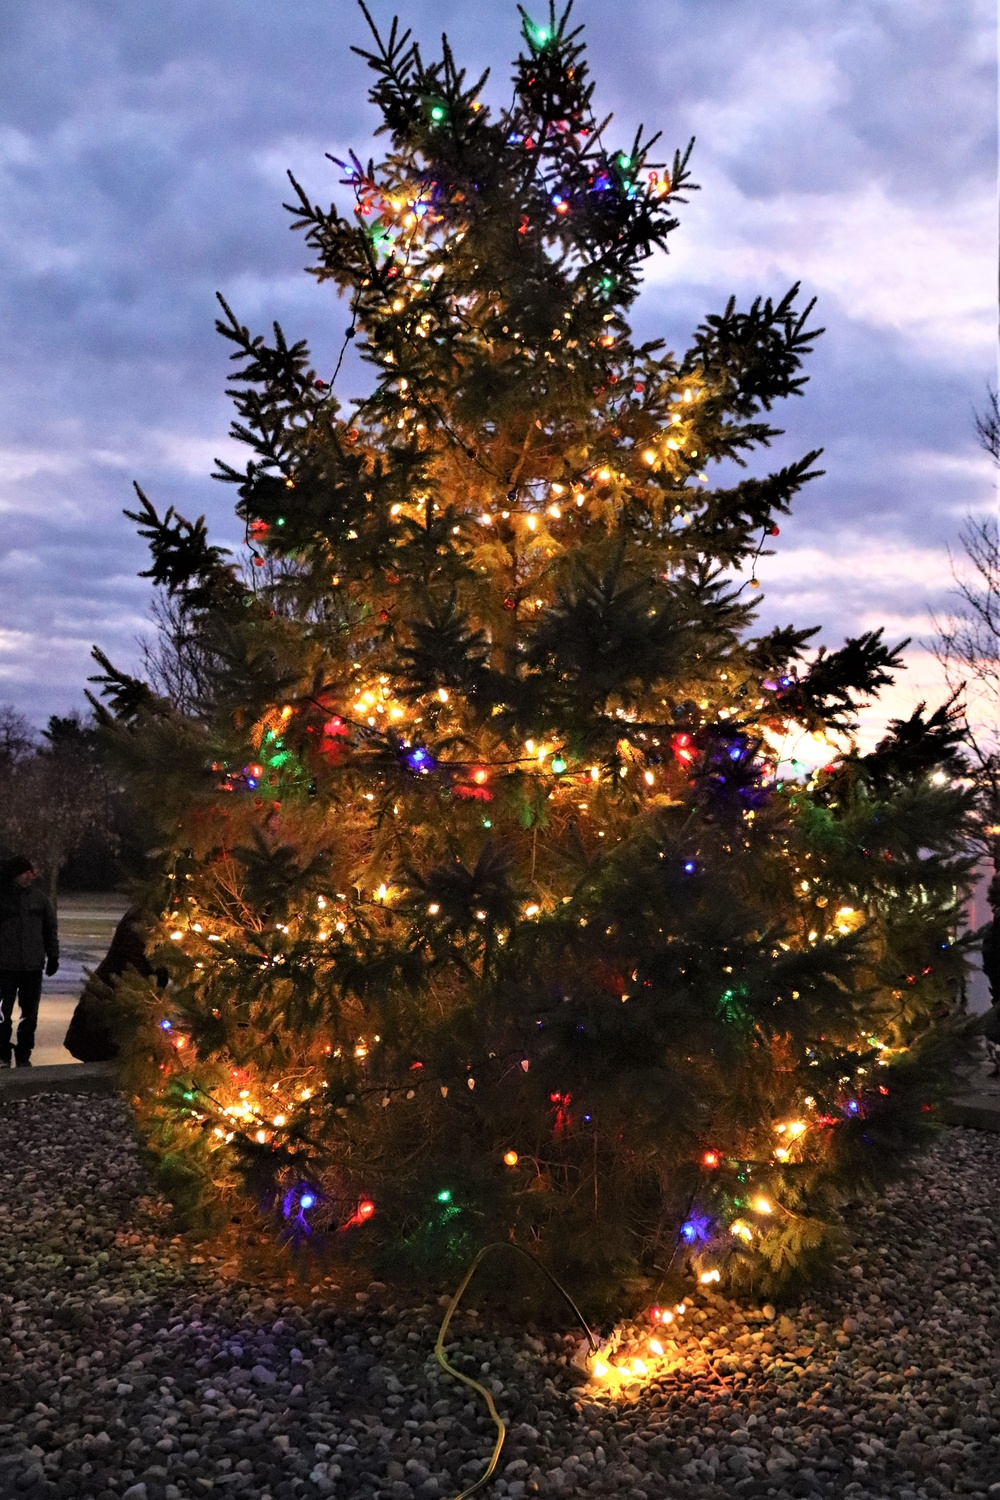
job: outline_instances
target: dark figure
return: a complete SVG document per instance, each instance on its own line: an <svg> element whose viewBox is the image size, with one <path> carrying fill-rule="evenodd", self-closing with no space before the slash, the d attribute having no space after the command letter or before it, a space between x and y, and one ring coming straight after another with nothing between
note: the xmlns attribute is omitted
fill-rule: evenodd
<svg viewBox="0 0 1000 1500"><path fill-rule="evenodd" d="M1000 1073L1000 875L994 875L988 888L987 899L991 909L992 919L985 927L982 943L982 968L988 982L993 1004L983 1022L983 1032L987 1054L994 1074Z"/></svg>
<svg viewBox="0 0 1000 1500"><path fill-rule="evenodd" d="M993 1005L1000 1004L1000 875L994 875L988 887L987 899L991 912L991 921L984 927L981 951L982 957L982 968L989 985Z"/></svg>
<svg viewBox="0 0 1000 1500"><path fill-rule="evenodd" d="M10 1067L12 1056L12 1028L14 1001L18 1002L20 1015L13 1055L17 1066L29 1066L35 1038L43 972L50 976L58 972L59 960L56 916L52 904L36 884L37 872L28 858L16 857L8 861L0 873L0 1066Z"/></svg>
<svg viewBox="0 0 1000 1500"><path fill-rule="evenodd" d="M83 1062L108 1061L117 1056L119 1050L109 1023L109 992L117 978L131 968L144 977L151 977L154 972L145 954L144 914L141 908L135 906L126 911L117 926L106 956L87 981L70 1023L64 1042L65 1049ZM158 970L154 973L161 988L167 983L166 970Z"/></svg>
<svg viewBox="0 0 1000 1500"><path fill-rule="evenodd" d="M995 1004L986 1014L983 1020L982 1029L988 1059L991 1064L991 1069L993 1076L1000 1075L1000 1004Z"/></svg>

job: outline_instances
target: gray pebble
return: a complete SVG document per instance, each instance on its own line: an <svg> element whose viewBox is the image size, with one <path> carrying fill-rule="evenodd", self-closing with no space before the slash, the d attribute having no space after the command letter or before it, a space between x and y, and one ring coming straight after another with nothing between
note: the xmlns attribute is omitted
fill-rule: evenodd
<svg viewBox="0 0 1000 1500"><path fill-rule="evenodd" d="M279 1287L248 1286L173 1236L170 1215L144 1174L124 1104L113 1099L41 1096L0 1106L0 1159L32 1146L24 1169L5 1184L0 1220L0 1378L0 1494L52 1500L185 1500L229 1494L253 1500L310 1500L310 1496L445 1500L484 1472L493 1430L479 1403L439 1372L431 1352L444 1301L398 1308L391 1288L372 1282L362 1298L323 1283L299 1301ZM449 1346L460 1367L493 1388L510 1430L493 1490L508 1499L620 1495L632 1500L798 1500L940 1500L949 1495L1000 1498L1000 1438L994 1376L1000 1354L996 1308L1000 1303L1000 1138L950 1129L916 1166L914 1178L846 1216L851 1246L826 1287L799 1305L769 1303L759 1310L698 1291L675 1326L681 1369L613 1402L596 1387L576 1386L579 1330L565 1338L459 1309Z"/></svg>

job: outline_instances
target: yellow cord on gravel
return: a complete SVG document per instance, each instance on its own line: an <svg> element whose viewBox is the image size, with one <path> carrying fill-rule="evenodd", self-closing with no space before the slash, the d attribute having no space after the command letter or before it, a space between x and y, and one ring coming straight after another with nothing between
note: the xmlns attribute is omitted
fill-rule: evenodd
<svg viewBox="0 0 1000 1500"><path fill-rule="evenodd" d="M508 1249L523 1255L537 1267L567 1302L583 1328L594 1353L599 1349L593 1334L573 1300L554 1276L529 1251L511 1242L502 1241L489 1244L478 1252L450 1301L440 1328L434 1351L436 1361L444 1371L481 1396L497 1429L497 1435L488 1467L482 1476L456 1496L453 1500L465 1500L489 1482L496 1470L506 1435L506 1425L497 1411L492 1394L484 1385L458 1370L450 1363L444 1350L444 1343L451 1320L466 1289L481 1261L493 1250Z"/></svg>

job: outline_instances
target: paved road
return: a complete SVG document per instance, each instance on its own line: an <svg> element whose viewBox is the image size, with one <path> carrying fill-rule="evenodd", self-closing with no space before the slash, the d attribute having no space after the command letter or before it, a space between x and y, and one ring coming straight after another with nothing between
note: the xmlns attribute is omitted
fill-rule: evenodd
<svg viewBox="0 0 1000 1500"><path fill-rule="evenodd" d="M105 955L116 925L128 904L122 894L63 894L58 903L61 957L58 975L44 981L35 1050L32 1059L33 1065L70 1064L76 1062L61 1044L85 980L85 970L93 970Z"/></svg>

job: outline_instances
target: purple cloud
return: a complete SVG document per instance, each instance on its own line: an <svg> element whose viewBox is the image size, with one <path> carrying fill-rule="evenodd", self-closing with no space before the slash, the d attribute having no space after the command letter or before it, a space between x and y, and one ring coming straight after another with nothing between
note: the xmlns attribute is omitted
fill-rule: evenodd
<svg viewBox="0 0 1000 1500"><path fill-rule="evenodd" d="M281 320L290 335L309 337L320 367L332 361L344 319L331 294L300 273L306 253L281 209L287 166L321 199L341 192L324 153L371 146L366 67L348 49L366 34L353 7L292 0L275 9L243 0L179 1L152 14L144 0L10 0L0 21L0 316L0 693L37 719L80 703L92 640L130 666L147 604L143 550L121 514L134 476L159 504L207 514L222 541L237 540L228 492L208 479L213 454L228 452L227 351L212 330L218 288L250 324ZM589 38L600 107L615 110L623 141L640 121L663 128L669 149L696 133L695 178L702 182L672 240L672 255L651 263L637 323L681 346L702 316L736 294L779 293L800 277L829 330L813 358L806 398L786 409L782 454L824 445L827 477L811 488L763 566L763 618L823 624L827 639L883 621L902 634L927 634L929 606L947 608L947 552L964 512L991 504L993 478L976 451L970 416L994 367L995 19L985 0L916 0L904 7L873 7L868 0L741 5L734 0L577 1ZM470 69L493 64L492 93L502 99L518 34L516 8L413 0L399 9L429 48L444 28ZM932 675L919 651L907 697ZM375 0L375 16L387 22L394 7Z"/></svg>

